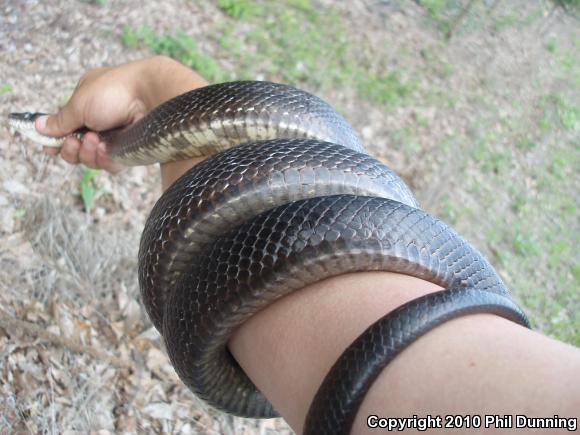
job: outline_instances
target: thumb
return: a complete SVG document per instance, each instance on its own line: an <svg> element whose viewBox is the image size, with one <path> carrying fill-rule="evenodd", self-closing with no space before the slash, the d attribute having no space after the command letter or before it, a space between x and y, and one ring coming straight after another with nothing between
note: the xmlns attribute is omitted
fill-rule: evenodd
<svg viewBox="0 0 580 435"><path fill-rule="evenodd" d="M82 127L84 123L80 116L77 115L78 111L73 108L71 101L55 114L51 115L46 115L38 117L35 122L35 126L38 132L45 135L55 137L63 137L72 133L76 130Z"/></svg>

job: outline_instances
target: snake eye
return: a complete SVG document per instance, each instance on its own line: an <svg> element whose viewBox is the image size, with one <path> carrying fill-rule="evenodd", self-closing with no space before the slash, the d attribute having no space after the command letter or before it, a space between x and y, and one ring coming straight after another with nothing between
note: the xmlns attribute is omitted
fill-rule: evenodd
<svg viewBox="0 0 580 435"><path fill-rule="evenodd" d="M27 112L25 115L29 121L34 121L39 117L43 115L44 115L44 113L32 112Z"/></svg>
<svg viewBox="0 0 580 435"><path fill-rule="evenodd" d="M20 113L10 113L9 116L10 119L24 121L28 122L32 122L36 120L36 119L41 116L45 114L44 113L32 112L24 112Z"/></svg>

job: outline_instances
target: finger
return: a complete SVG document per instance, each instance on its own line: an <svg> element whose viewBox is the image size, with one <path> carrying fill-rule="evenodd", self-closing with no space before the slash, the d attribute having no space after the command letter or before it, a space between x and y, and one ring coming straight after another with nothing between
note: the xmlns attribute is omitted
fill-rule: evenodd
<svg viewBox="0 0 580 435"><path fill-rule="evenodd" d="M99 166L104 169L113 174L120 172L124 168L121 164L114 162L111 157L107 150L106 144L104 142L100 142L97 147L97 162Z"/></svg>
<svg viewBox="0 0 580 435"><path fill-rule="evenodd" d="M83 135L81 143L82 142L83 143L88 142L86 143L98 144L101 140L100 136L97 133L89 131Z"/></svg>
<svg viewBox="0 0 580 435"><path fill-rule="evenodd" d="M38 132L48 136L59 137L63 137L70 134L84 125L84 123L81 115L82 111L80 99L77 97L73 96L70 101L55 114L52 115L42 116L36 119L35 126Z"/></svg>
<svg viewBox="0 0 580 435"><path fill-rule="evenodd" d="M98 169L97 158L97 150L98 140L94 140L96 135L87 133L83 138L81 146L79 152L79 161L84 164L84 165L94 169Z"/></svg>
<svg viewBox="0 0 580 435"><path fill-rule="evenodd" d="M61 155L63 159L69 163L74 164L79 164L79 151L81 147L80 141L77 139L72 137L68 137L65 141L61 149Z"/></svg>

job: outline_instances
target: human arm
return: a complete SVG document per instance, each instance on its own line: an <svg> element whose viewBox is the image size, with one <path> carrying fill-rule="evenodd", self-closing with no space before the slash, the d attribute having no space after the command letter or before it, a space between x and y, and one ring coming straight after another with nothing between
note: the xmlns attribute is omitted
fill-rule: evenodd
<svg viewBox="0 0 580 435"><path fill-rule="evenodd" d="M430 415L489 415L520 414L537 417L562 416L580 418L580 350L552 339L493 315L477 314L449 321L422 337L399 355L378 377L361 405L353 429L354 434L377 433L366 426L366 418L372 414L387 417L406 417ZM382 272L367 272L339 276L312 285L278 301L246 322L230 340L229 348L244 370L297 432L301 433L304 419L312 398L327 371L342 352L366 327L385 314L410 300L440 289L434 284L408 276ZM468 431L448 428L448 433L464 433ZM492 433L497 429L492 427L485 433Z"/></svg>

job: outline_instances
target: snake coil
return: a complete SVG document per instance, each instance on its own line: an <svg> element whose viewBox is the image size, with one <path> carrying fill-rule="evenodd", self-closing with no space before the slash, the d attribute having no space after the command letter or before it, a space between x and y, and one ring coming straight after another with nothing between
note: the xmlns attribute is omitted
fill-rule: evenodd
<svg viewBox="0 0 580 435"><path fill-rule="evenodd" d="M401 273L434 282L446 290L411 301L371 325L342 355L325 378L312 403L305 424L305 434L348 434L359 406L374 379L388 363L418 337L447 320L470 313L483 312L496 314L528 327L526 315L516 306L495 270L479 252L444 223L421 210L406 184L391 170L367 154L355 131L337 112L319 98L289 86L265 82L231 82L199 88L168 101L126 130L101 133L113 152L114 159L129 166L216 154L189 170L164 193L154 207L143 231L139 254L139 280L144 304L154 325L162 332L172 363L183 382L200 397L221 410L241 416L258 418L278 416L272 406L253 384L226 349L233 330L258 311L282 296L325 278L349 272L377 270ZM12 114L12 124L19 130L34 121L34 114Z"/></svg>

